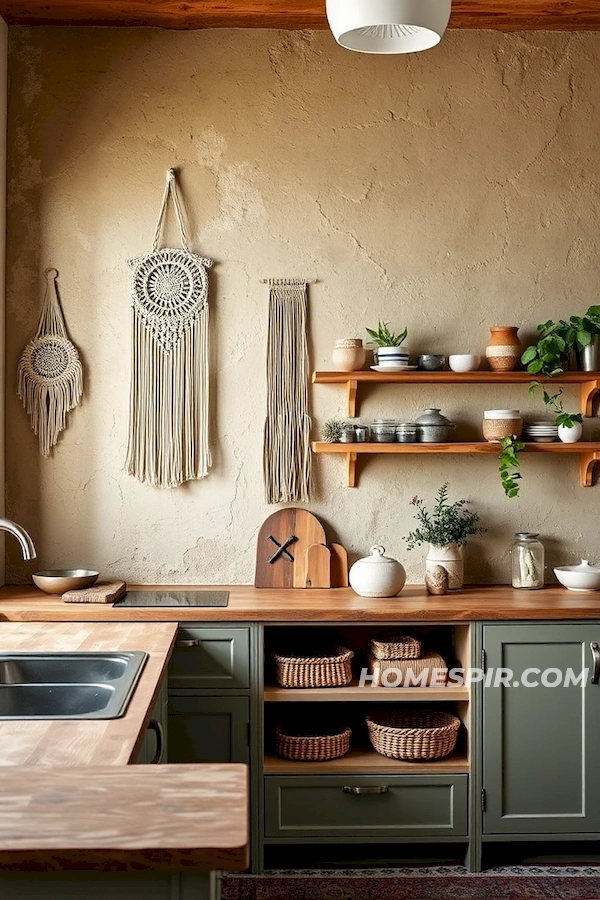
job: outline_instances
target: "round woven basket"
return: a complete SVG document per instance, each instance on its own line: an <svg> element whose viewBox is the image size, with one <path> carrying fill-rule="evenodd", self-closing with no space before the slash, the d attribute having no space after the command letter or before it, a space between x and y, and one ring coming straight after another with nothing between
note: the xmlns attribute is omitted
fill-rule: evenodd
<svg viewBox="0 0 600 900"><path fill-rule="evenodd" d="M350 748L351 729L346 727L337 733L317 735L296 735L284 733L280 727L274 728L276 739L276 748L279 755L288 759L304 761L324 761L339 758L347 754Z"/></svg>
<svg viewBox="0 0 600 900"><path fill-rule="evenodd" d="M355 653L347 648L339 646L329 651L325 651L321 654L312 656L289 653L285 655L276 652L272 654L275 661L277 682L280 686L292 688L332 687L345 686L352 680L351 661Z"/></svg>
<svg viewBox="0 0 600 900"><path fill-rule="evenodd" d="M410 760L425 759L436 759L444 757L451 753L455 747L461 723L457 717L447 713L422 709L402 711L396 710L377 711L366 716L370 741L377 752L387 757Z"/></svg>
<svg viewBox="0 0 600 900"><path fill-rule="evenodd" d="M420 657L421 653L421 642L412 636L390 632L380 634L371 639L371 650L372 654L376 659L387 660L416 659Z"/></svg>

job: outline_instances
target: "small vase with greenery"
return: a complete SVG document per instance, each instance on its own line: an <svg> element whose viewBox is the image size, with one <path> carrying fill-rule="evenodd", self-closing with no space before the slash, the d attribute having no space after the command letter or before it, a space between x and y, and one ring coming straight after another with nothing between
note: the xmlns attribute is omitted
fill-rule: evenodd
<svg viewBox="0 0 600 900"><path fill-rule="evenodd" d="M521 358L522 362L531 374L542 374L550 377L560 375L568 364L572 350L579 353L600 335L600 305L592 305L583 316L571 316L568 321L562 319L557 322L550 320L536 327L540 335L537 343L526 348Z"/></svg>
<svg viewBox="0 0 600 900"><path fill-rule="evenodd" d="M529 393L532 398L541 390L544 404L555 414L555 423L558 427L558 435L561 441L568 443L573 443L579 440L582 434L582 429L583 417L580 413L574 414L565 412L562 400L563 391L560 388L555 394L551 394L538 382L532 382L529 388Z"/></svg>
<svg viewBox="0 0 600 900"><path fill-rule="evenodd" d="M370 343L376 347L375 354L377 364L389 369L397 369L407 365L409 361L408 349L404 348L400 349L406 338L409 331L405 328L402 332L396 333L390 331L387 323L379 322L377 330L366 328L370 339Z"/></svg>
<svg viewBox="0 0 600 900"><path fill-rule="evenodd" d="M482 533L484 529L479 525L479 515L465 508L468 501L464 500L449 502L449 486L446 482L438 490L433 507L430 511L420 497L414 497L410 504L418 509L415 515L418 526L405 537L409 551L426 543L430 545L426 562L426 571L430 571L435 566L441 566L448 571L450 590L462 587L464 580L464 567L462 549L469 537Z"/></svg>

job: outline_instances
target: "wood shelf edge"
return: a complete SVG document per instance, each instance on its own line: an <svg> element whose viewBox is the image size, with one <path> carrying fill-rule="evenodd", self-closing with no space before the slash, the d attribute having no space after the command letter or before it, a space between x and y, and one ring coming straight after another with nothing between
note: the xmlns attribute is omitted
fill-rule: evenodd
<svg viewBox="0 0 600 900"><path fill-rule="evenodd" d="M285 759L270 753L265 753L263 767L264 775L325 774L363 775L370 774L390 775L423 774L469 774L470 766L464 751L458 751L440 760L406 761L385 757L375 751L364 748L353 748L347 755L338 759L320 762L307 762Z"/></svg>
<svg viewBox="0 0 600 900"><path fill-rule="evenodd" d="M300 702L422 702L469 701L470 696L468 687L428 687L390 688L370 686L361 688L355 683L346 687L334 688L321 688L291 689L268 685L264 689L264 701L281 703Z"/></svg>

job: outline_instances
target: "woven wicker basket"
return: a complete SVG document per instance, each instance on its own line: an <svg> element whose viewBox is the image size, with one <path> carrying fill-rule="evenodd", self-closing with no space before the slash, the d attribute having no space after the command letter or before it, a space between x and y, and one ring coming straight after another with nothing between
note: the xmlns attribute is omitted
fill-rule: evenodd
<svg viewBox="0 0 600 900"><path fill-rule="evenodd" d="M377 711L366 716L370 741L377 752L387 757L410 760L437 759L447 756L454 750L461 723L457 717L447 713L423 709L405 710L393 710Z"/></svg>
<svg viewBox="0 0 600 900"><path fill-rule="evenodd" d="M352 679L351 660L355 654L346 647L338 646L329 651L324 651L321 655L310 656L289 653L285 655L273 652L276 668L276 678L279 685L290 688L335 687L348 685Z"/></svg>
<svg viewBox="0 0 600 900"><path fill-rule="evenodd" d="M296 735L284 733L280 727L275 727L277 753L281 756L288 759L306 761L324 761L339 758L347 754L350 748L351 729L347 727L334 734L312 735Z"/></svg>
<svg viewBox="0 0 600 900"><path fill-rule="evenodd" d="M369 671L374 676L373 685L391 688L403 688L433 686L443 687L447 681L448 669L444 660L437 652L429 650L417 659L377 659L369 654L367 660Z"/></svg>
<svg viewBox="0 0 600 900"><path fill-rule="evenodd" d="M392 660L415 659L421 657L421 642L412 636L391 632L378 635L371 640L371 653L375 658L383 660Z"/></svg>

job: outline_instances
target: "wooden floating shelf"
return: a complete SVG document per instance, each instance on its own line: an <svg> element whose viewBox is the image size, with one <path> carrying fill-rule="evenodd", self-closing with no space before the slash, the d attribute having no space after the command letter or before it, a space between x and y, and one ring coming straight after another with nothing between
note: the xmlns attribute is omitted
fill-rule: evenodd
<svg viewBox="0 0 600 900"><path fill-rule="evenodd" d="M396 702L469 701L469 690L467 686L441 687L387 688L368 685L361 688L356 679L347 687L292 689L269 685L264 687L264 702L311 702L315 701L326 702Z"/></svg>
<svg viewBox="0 0 600 900"><path fill-rule="evenodd" d="M463 751L456 751L448 757L438 760L430 760L410 762L388 758L383 756L372 749L358 748L351 749L347 755L339 759L322 762L306 762L284 759L272 754L264 754L264 773L274 775L311 774L343 774L354 775L377 774L469 774L469 763Z"/></svg>
<svg viewBox="0 0 600 900"><path fill-rule="evenodd" d="M411 455L475 454L499 455L500 445L488 442L448 443L443 444L427 443L401 444L397 443L367 443L337 444L316 441L312 445L313 452L341 455L345 457L347 470L347 487L357 487L356 465L359 455ZM525 443L525 452L532 453L567 455L578 455L580 459L580 482L582 487L590 487L593 483L593 469L596 462L600 461L600 443L592 442L582 442L570 444L556 442L552 443Z"/></svg>
<svg viewBox="0 0 600 900"><path fill-rule="evenodd" d="M478 371L463 373L448 371L429 372L421 371L385 373L364 370L354 372L318 371L313 373L312 382L316 384L345 384L348 418L354 418L357 414L357 396L359 384L446 384L450 385L465 384L528 384L535 380L545 384L573 384L580 385L580 395L581 413L585 416L592 416L594 396L600 391L600 372L568 371L554 378L535 375L520 371L503 373L488 371Z"/></svg>

